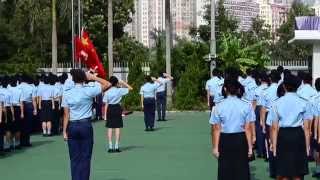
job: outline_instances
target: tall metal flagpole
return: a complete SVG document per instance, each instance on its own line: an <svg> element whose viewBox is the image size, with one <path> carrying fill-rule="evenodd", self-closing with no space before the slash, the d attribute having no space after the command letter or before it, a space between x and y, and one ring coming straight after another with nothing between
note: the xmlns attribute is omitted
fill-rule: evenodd
<svg viewBox="0 0 320 180"><path fill-rule="evenodd" d="M73 68L77 67L75 65L75 53L74 55L75 51L74 36L75 32L74 34L74 0L71 0L71 19L72 23L71 21L72 27L72 66Z"/></svg>
<svg viewBox="0 0 320 180"><path fill-rule="evenodd" d="M215 2L217 0L211 0L211 34L210 51L210 56L209 54L210 62L210 73L212 77L212 71L216 66L216 61L215 63L216 55L216 44L215 27L215 14L216 7Z"/></svg>
<svg viewBox="0 0 320 180"><path fill-rule="evenodd" d="M78 0L78 35L80 39L81 37L81 0ZM78 68L81 68L81 63L82 62L78 61Z"/></svg>
<svg viewBox="0 0 320 180"><path fill-rule="evenodd" d="M108 63L109 69L108 67L109 72L108 73L110 78L113 74L113 8L112 10L113 5L112 4L112 0L108 0Z"/></svg>

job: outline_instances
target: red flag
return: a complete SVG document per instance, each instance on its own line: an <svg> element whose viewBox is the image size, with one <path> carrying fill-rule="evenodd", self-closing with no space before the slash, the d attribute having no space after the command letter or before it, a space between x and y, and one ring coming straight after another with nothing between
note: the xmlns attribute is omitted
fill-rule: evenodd
<svg viewBox="0 0 320 180"><path fill-rule="evenodd" d="M80 62L85 64L88 68L92 69L96 69L96 71L100 77L105 78L106 78L106 73L104 68L93 44L89 37L89 34L85 31L82 32L82 36L81 38L77 37L75 39L75 56L77 61L81 61Z"/></svg>

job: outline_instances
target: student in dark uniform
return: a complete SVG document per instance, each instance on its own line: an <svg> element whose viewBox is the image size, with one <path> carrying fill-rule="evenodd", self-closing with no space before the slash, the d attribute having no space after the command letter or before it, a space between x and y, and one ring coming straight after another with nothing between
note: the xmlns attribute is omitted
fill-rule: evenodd
<svg viewBox="0 0 320 180"><path fill-rule="evenodd" d="M103 102L105 103L105 114L104 116L106 120L106 126L108 129L108 133L107 131L109 144L108 151L109 153L114 152L121 152L119 147L120 137L120 128L123 128L122 111L121 104L120 104L123 96L128 95L129 91L133 89L131 86L124 82L117 79L117 77L113 76L112 76L109 81L112 85L112 87L106 91L103 98ZM113 131L115 131L115 143L113 147L112 138Z"/></svg>
<svg viewBox="0 0 320 180"><path fill-rule="evenodd" d="M283 84L286 92L284 96L275 101L271 107L270 114L268 115L272 123L272 144L273 154L276 159L275 161L276 165L276 175L278 180L285 180L289 179L300 180L309 173L308 166L308 161L310 134L309 127L307 124L313 117L311 104L297 95L297 91L299 84L298 78L292 75L285 78Z"/></svg>
<svg viewBox="0 0 320 180"><path fill-rule="evenodd" d="M156 97L156 103L158 114L158 121L166 121L166 109L167 97L166 84L173 80L174 78L168 74L164 73L161 73L158 79L162 84L160 86L157 90Z"/></svg>
<svg viewBox="0 0 320 180"><path fill-rule="evenodd" d="M145 84L141 87L140 91L141 99L141 105L144 112L145 130L146 131L154 131L155 111L155 99L157 87L158 89L162 83L156 79L150 76L146 76L145 80ZM157 82L159 83L154 83Z"/></svg>
<svg viewBox="0 0 320 180"><path fill-rule="evenodd" d="M9 76L5 76L3 79L2 88L3 86L4 102L4 120L5 138L6 141L4 146L5 150L10 151L11 149L10 150L12 143L12 135L14 116L14 112L12 104L12 94L8 89L8 87L10 82L10 78Z"/></svg>
<svg viewBox="0 0 320 180"><path fill-rule="evenodd" d="M32 134L33 126L34 122L33 121L34 115L37 115L37 108L36 99L35 88L33 84L32 85L33 81L31 77L27 75L22 75L22 81L19 86L19 87L22 91L22 99L21 97L22 104L21 102L22 108L22 117L21 138L21 146L27 147L31 146L30 137L31 132Z"/></svg>
<svg viewBox="0 0 320 180"><path fill-rule="evenodd" d="M54 88L52 84L52 76L46 76L44 79L44 85L39 86L37 92L39 99L39 104L38 104L40 112L40 119L42 123L43 136L51 136L52 125L53 115L53 110L55 109L54 98Z"/></svg>
<svg viewBox="0 0 320 180"><path fill-rule="evenodd" d="M60 132L60 120L62 116L61 115L61 100L63 92L63 88L61 83L60 82L59 77L55 75L52 75L52 82L51 84L54 89L54 96L53 94L54 101L54 105L55 109L53 111L52 129L52 134L54 135L58 135ZM52 85L53 84L55 85Z"/></svg>
<svg viewBox="0 0 320 180"><path fill-rule="evenodd" d="M12 76L10 80L10 87L8 87L8 90L11 92L12 98L11 102L14 110L14 120L12 126L12 134L15 140L14 143L14 148L20 148L20 138L21 132L22 114L23 116L22 109L22 100L21 102L22 96L22 91L20 87L18 86L17 85L18 79L16 76Z"/></svg>
<svg viewBox="0 0 320 180"><path fill-rule="evenodd" d="M78 69L74 69L70 72L75 85L64 91L62 99L62 107L64 107L64 112L63 135L64 139L68 142L70 161L71 161L71 170L72 180L90 180L90 170L92 153L93 145L93 130L91 122L92 112L93 98L104 91L112 85L109 82L101 78L99 78L89 73L86 73L82 70ZM94 81L87 84L84 83L87 81Z"/></svg>
<svg viewBox="0 0 320 180"><path fill-rule="evenodd" d="M238 97L241 84L235 79L230 80L226 79L224 83L224 88L226 99L217 105L211 114L210 123L212 126L212 133L213 153L218 159L218 180L233 180L237 179L246 180L250 180L249 159L252 155L252 137L250 125L253 112L251 104L242 100Z"/></svg>

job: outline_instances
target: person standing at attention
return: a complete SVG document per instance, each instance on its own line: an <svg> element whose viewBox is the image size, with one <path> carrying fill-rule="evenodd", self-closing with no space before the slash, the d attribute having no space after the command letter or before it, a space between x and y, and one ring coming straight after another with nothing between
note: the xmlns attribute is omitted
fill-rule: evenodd
<svg viewBox="0 0 320 180"><path fill-rule="evenodd" d="M223 99L222 92L223 80L221 80L220 73L217 69L214 69L212 72L212 77L206 83L205 90L206 88L207 94L207 99L208 107L210 108L210 112L215 105L215 104L221 102Z"/></svg>
<svg viewBox="0 0 320 180"><path fill-rule="evenodd" d="M218 180L233 180L237 179L246 180L250 180L249 159L252 155L252 143L251 138L252 138L250 126L251 118L253 118L252 114L254 113L251 104L244 101L238 97L241 85L236 79L229 80L227 79L224 83L224 90L226 97L221 103L217 104L214 110L211 112L210 123L212 127L212 139L213 149L212 149L214 156L218 158Z"/></svg>
<svg viewBox="0 0 320 180"><path fill-rule="evenodd" d="M154 131L155 111L155 99L157 88L159 88L161 86L162 82L159 81L155 78L150 76L146 76L145 79L145 84L141 87L140 91L141 99L141 106L144 112L145 131ZM157 82L159 83L154 83Z"/></svg>
<svg viewBox="0 0 320 180"><path fill-rule="evenodd" d="M290 179L297 180L302 180L304 176L309 173L308 166L308 160L310 136L309 126L307 124L313 116L311 105L309 102L299 97L296 93L300 83L297 77L291 75L284 78L283 86L284 84L285 95L274 102L268 115L272 123L272 141L273 156L275 157L276 169L275 173L278 180L286 180Z"/></svg>
<svg viewBox="0 0 320 180"><path fill-rule="evenodd" d="M156 99L156 103L158 115L158 121L166 121L166 109L167 97L166 84L173 80L174 78L168 74L164 73L161 73L159 78L158 79L159 82L161 82L161 84L157 90Z"/></svg>
<svg viewBox="0 0 320 180"><path fill-rule="evenodd" d="M92 153L93 145L93 130L91 122L93 101L93 98L102 93L112 85L109 82L90 73L86 73L80 69L72 69L70 72L72 76L75 86L69 89L64 91L62 99L62 106L64 109L63 134L64 139L68 142L70 160L71 162L71 172L72 180L89 180L90 176L90 170ZM87 81L96 81L86 84L84 83Z"/></svg>
<svg viewBox="0 0 320 180"><path fill-rule="evenodd" d="M105 115L104 115L106 122L106 126L108 129L107 135L109 144L108 151L109 153L116 152L121 152L119 147L120 135L120 128L123 128L122 109L121 104L120 104L123 96L127 95L133 88L125 82L120 80L120 82L117 77L113 76L111 77L110 77L109 81L112 85L112 87L106 91L103 98L103 102L105 103ZM113 148L112 137L113 131L115 131L115 144Z"/></svg>

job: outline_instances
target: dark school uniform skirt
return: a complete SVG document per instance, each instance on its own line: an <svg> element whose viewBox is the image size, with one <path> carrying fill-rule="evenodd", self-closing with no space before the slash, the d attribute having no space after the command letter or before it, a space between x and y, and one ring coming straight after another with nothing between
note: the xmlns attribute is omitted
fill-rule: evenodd
<svg viewBox="0 0 320 180"><path fill-rule="evenodd" d="M249 160L248 155L248 145L245 133L221 133L220 137L219 148L218 171L218 180L250 180Z"/></svg>
<svg viewBox="0 0 320 180"><path fill-rule="evenodd" d="M13 106L14 112L14 119L15 119L12 124L13 128L12 126L12 131L13 133L21 131L21 125L22 121L21 116L21 110L20 106Z"/></svg>
<svg viewBox="0 0 320 180"><path fill-rule="evenodd" d="M12 132L13 130L13 125L14 127L13 120L13 115L11 109L11 107L5 107L5 112L3 116L4 118L3 117L4 123L4 127L5 131L7 131Z"/></svg>
<svg viewBox="0 0 320 180"><path fill-rule="evenodd" d="M303 176L309 174L308 165L308 161L306 149L306 144L304 130L300 127L293 128L280 128L279 131L277 140L277 144L276 165L276 175L279 176L291 177L292 176Z"/></svg>
<svg viewBox="0 0 320 180"><path fill-rule="evenodd" d="M53 115L52 102L51 100L42 100L41 103L40 117L40 121L45 122L49 122L50 120L50 123L53 119L54 118Z"/></svg>
<svg viewBox="0 0 320 180"><path fill-rule="evenodd" d="M106 127L109 128L123 128L122 110L122 108L120 104L110 104L108 105L107 114L107 118Z"/></svg>

